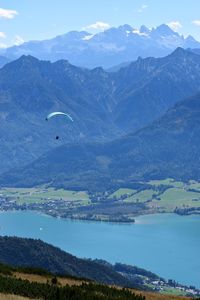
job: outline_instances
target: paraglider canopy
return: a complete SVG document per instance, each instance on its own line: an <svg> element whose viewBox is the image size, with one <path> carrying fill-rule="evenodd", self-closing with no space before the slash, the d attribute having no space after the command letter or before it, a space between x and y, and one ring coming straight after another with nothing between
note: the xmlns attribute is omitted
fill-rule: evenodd
<svg viewBox="0 0 200 300"><path fill-rule="evenodd" d="M51 113L46 117L46 121L47 121L53 117L58 116L64 116L68 118L72 123L73 121L72 117L68 114L63 112L53 112Z"/></svg>

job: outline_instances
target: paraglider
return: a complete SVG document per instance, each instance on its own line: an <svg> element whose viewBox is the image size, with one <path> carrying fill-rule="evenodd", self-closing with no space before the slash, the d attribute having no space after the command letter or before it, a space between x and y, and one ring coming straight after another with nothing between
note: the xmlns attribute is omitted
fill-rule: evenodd
<svg viewBox="0 0 200 300"><path fill-rule="evenodd" d="M48 121L52 118L56 116L63 116L65 117L72 122L73 122L73 118L68 114L63 112L53 112L49 114L48 114L46 118L46 121ZM56 140L59 140L60 137L58 136L56 136Z"/></svg>
<svg viewBox="0 0 200 300"><path fill-rule="evenodd" d="M53 117L56 116L62 116L62 115L67 117L69 120L73 122L73 121L72 117L68 114L63 112L54 112L50 113L46 118L46 122L47 121Z"/></svg>

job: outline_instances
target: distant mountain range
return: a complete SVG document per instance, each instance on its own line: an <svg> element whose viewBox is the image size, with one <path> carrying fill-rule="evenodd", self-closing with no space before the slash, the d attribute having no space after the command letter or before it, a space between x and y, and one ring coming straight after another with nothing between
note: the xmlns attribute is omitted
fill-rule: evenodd
<svg viewBox="0 0 200 300"><path fill-rule="evenodd" d="M112 140L123 135L134 132L148 125L162 115L177 102L198 92L200 85L200 55L178 48L172 54L163 58L152 58L140 59L114 73L105 72L101 67L91 70L76 67L63 60L53 63L42 61L30 56L23 56L19 59L8 64L0 70L0 118L1 122L0 137L0 145L1 173L11 168L22 166L36 159L48 150L69 142L101 141ZM70 113L74 120L72 124L61 118L45 122L47 113L58 110ZM57 135L61 136L59 140L54 140Z"/></svg>
<svg viewBox="0 0 200 300"><path fill-rule="evenodd" d="M105 143L90 143L71 145L66 145L59 147L48 153L29 165L1 176L0 181L1 185L22 186L34 186L40 184L49 184L56 187L96 190L105 190L122 186L130 186L131 182L143 180L173 178L180 180L200 179L200 93L195 96L187 99L178 103L172 108L162 117L148 126L134 134L128 135L111 142Z"/></svg>
<svg viewBox="0 0 200 300"><path fill-rule="evenodd" d="M107 68L129 61L135 60L140 56L144 58L149 56L158 57L165 56L174 50L178 47L186 48L200 48L200 43L191 36L185 38L174 31L166 24L162 24L156 28L150 29L143 25L138 30L129 25L126 24L117 28L112 28L96 34L92 34L85 31L72 31L49 40L39 41L32 41L21 44L23 45L16 46L1 50L0 54L12 60L16 59L23 55L31 55L44 60L56 61L62 59L66 59L75 65L92 68L100 66Z"/></svg>

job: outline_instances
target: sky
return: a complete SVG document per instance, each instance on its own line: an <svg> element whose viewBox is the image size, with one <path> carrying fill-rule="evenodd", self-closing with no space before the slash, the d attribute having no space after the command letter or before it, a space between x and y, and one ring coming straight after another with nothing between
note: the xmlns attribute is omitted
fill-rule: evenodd
<svg viewBox="0 0 200 300"><path fill-rule="evenodd" d="M139 28L143 24L150 28L155 27L163 23L168 24L175 30L186 36L190 34L200 41L200 0L107 0L0 0L0 46L1 48L13 45L17 45L25 41L48 39L68 32L72 30L84 30L94 33L104 30L110 27L116 27L125 24L129 24L135 28Z"/></svg>

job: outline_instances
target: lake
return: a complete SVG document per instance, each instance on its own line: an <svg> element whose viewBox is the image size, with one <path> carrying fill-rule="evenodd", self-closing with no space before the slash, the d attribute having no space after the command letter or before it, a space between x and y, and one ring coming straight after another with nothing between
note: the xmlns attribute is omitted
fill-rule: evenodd
<svg viewBox="0 0 200 300"><path fill-rule="evenodd" d="M0 215L0 234L4 235L24 237L39 238L79 257L92 258L101 258L113 263L120 262L138 266L154 272L167 279L174 279L182 284L193 285L200 288L200 216L180 216L173 214L163 214L151 215L136 217L136 224L121 224L66 220L53 218L48 216L31 212L2 212Z"/></svg>

